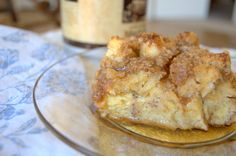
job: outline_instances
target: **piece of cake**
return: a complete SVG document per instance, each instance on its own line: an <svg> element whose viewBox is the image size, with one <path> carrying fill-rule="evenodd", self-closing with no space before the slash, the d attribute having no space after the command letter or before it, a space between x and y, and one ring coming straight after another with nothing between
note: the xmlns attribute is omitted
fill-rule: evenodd
<svg viewBox="0 0 236 156"><path fill-rule="evenodd" d="M184 32L173 38L169 38L158 35L154 33L143 33L134 37L126 38L116 37L112 37L108 44L108 50L101 63L100 68L96 75L96 80L93 86L93 99L102 117L110 118L119 121L123 121L161 127L174 130L177 129L198 129L207 130L210 125L215 126L222 126L229 125L236 121L236 82L231 69L230 57L227 51L217 54L211 53L206 49L200 47L198 38L193 32Z"/></svg>

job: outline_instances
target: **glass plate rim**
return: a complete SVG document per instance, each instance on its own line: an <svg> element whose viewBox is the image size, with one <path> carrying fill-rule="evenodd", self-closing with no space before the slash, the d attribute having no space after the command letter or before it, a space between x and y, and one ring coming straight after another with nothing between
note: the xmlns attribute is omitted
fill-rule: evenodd
<svg viewBox="0 0 236 156"><path fill-rule="evenodd" d="M53 133L57 138L65 143L74 149L83 154L90 156L97 156L101 155L88 149L72 141L72 140L65 136L61 133L54 127L50 124L50 123L44 116L41 112L38 106L38 103L36 99L36 90L39 82L44 75L51 69L58 64L66 60L74 57L79 56L83 53L84 53L88 52L86 50L85 52L73 54L66 57L55 62L48 67L39 75L34 84L33 89L33 95L32 93L33 102L36 113L40 119L43 124L47 127L49 131Z"/></svg>

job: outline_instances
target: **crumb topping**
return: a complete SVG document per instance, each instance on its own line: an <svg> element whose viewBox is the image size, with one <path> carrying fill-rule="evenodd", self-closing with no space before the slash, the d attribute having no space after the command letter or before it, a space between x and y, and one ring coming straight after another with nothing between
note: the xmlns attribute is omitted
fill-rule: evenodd
<svg viewBox="0 0 236 156"><path fill-rule="evenodd" d="M199 40L196 34L191 32L184 32L173 38L164 37L155 33L144 33L128 38L112 37L108 44L108 50L101 63L101 67L96 76L96 81L93 86L93 98L95 102L101 101L110 89L114 83L123 79L129 74L141 71L150 73L154 73L158 80L163 81L167 81L172 84L170 85L172 90L174 85L174 89L177 95L181 96L180 100L183 104L194 94L188 94L183 91L188 87L194 87L196 91L203 95L207 94L216 83L227 77L232 79L231 65L230 60L229 53L226 51L217 54L211 53L206 49L199 47ZM209 79L205 78L206 72L213 74ZM205 85L209 85L209 88L202 87L203 83ZM212 84L209 82L215 82Z"/></svg>

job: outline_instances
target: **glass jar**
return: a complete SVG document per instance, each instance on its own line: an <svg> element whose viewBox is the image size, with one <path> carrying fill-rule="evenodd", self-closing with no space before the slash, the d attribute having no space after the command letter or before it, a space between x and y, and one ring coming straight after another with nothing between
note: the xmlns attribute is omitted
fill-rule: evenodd
<svg viewBox="0 0 236 156"><path fill-rule="evenodd" d="M116 35L120 36L125 37L145 31L145 20L146 8L147 0L61 0L61 7L62 27L63 35L66 42L73 45L91 48L105 45L108 41L110 37Z"/></svg>

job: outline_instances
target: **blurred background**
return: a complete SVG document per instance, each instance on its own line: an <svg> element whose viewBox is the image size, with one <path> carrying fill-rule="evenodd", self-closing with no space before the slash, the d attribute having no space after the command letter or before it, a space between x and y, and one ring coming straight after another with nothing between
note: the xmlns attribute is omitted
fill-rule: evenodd
<svg viewBox="0 0 236 156"><path fill-rule="evenodd" d="M148 21L166 21L164 20L173 21L206 21L213 22L215 21L225 23L236 23L236 5L235 0L148 0L147 17ZM7 25L14 26L38 32L42 32L59 27L60 21L60 13L59 0L0 0L0 23Z"/></svg>
<svg viewBox="0 0 236 156"><path fill-rule="evenodd" d="M207 41L207 36L211 35L211 37L215 35L216 37L230 40L230 45L236 45L236 41L230 39L235 38L236 30L236 4L235 0L148 0L147 13L147 19L148 23L147 28L151 30L155 30L167 34L173 34L182 31L194 31L200 34L200 37L205 35L206 40L211 46L211 41ZM52 30L54 30L60 27L60 0L0 0L0 24L2 24L21 28L33 31L39 33L43 33ZM204 27L205 32L201 35L202 31L201 27ZM221 39L218 43L216 40L217 45L220 45ZM228 32L226 37L224 32Z"/></svg>

